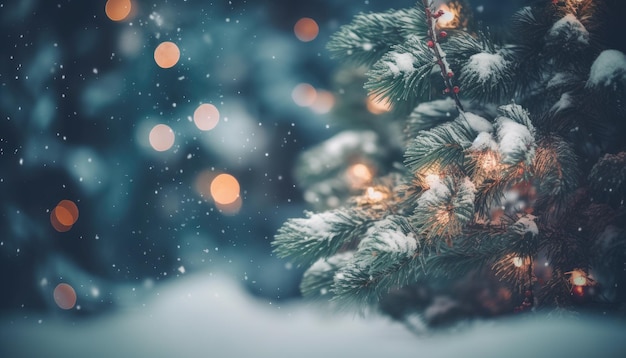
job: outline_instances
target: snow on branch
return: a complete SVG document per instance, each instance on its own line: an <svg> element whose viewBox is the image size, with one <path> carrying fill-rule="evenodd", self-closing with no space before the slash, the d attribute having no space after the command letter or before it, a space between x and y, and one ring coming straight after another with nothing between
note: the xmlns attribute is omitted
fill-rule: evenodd
<svg viewBox="0 0 626 358"><path fill-rule="evenodd" d="M432 55L426 44L417 36L411 36L404 43L393 46L391 51L387 52L381 59L376 62L371 70L367 73L368 81L365 86L371 93L380 98L389 99L391 103L401 100L405 101L419 97L424 97L430 92L430 77L435 65L433 61Z"/></svg>
<svg viewBox="0 0 626 358"><path fill-rule="evenodd" d="M352 251L347 251L325 258L321 258L308 268L303 275L302 281L300 285L300 290L305 297L311 297L320 298L331 295L334 282L334 278L338 270L343 267L352 259L354 252Z"/></svg>
<svg viewBox="0 0 626 358"><path fill-rule="evenodd" d="M512 63L506 59L503 54L498 52L495 53L481 52L470 56L466 63L462 67L459 79L464 92L468 97L484 102L497 102L509 93L510 87L512 83Z"/></svg>
<svg viewBox="0 0 626 358"><path fill-rule="evenodd" d="M520 105L511 104L499 108L500 115L496 120L496 124L499 148L503 163L513 166L522 163L530 164L534 157L536 144L535 141L535 130L525 110Z"/></svg>
<svg viewBox="0 0 626 358"><path fill-rule="evenodd" d="M417 137L408 144L405 154L405 165L411 170L416 173L426 170L433 167L444 167L452 165L461 168L465 158L465 150L471 146L476 134L467 121L458 117L456 120L442 124L427 131L420 131Z"/></svg>
<svg viewBox="0 0 626 358"><path fill-rule="evenodd" d="M358 240L360 235L366 230L371 219L356 210L337 209L331 211L316 213L306 212L307 218L293 218L284 223L278 231L273 243L275 247L274 252L280 257L291 257L295 262L309 264L322 257L328 257L335 254L342 246Z"/></svg>
<svg viewBox="0 0 626 358"><path fill-rule="evenodd" d="M423 17L423 10L416 7L411 9L391 10L381 13L358 14L350 24L342 26L339 31L334 34L327 46L333 57L352 61L369 66L373 65L377 61L394 45L404 42L406 36L411 33L426 33L425 25L420 21Z"/></svg>
<svg viewBox="0 0 626 358"><path fill-rule="evenodd" d="M417 207L412 218L416 226L431 244L436 242L444 241L451 246L452 239L460 234L464 225L471 221L474 215L474 203L476 188L469 178L457 178L450 176L442 178L437 175L430 175L426 178L429 188L418 198Z"/></svg>
<svg viewBox="0 0 626 358"><path fill-rule="evenodd" d="M618 84L625 86L626 84L626 55L618 50L609 49L604 51L599 55L591 66L590 73L586 86L590 88L601 87L615 88Z"/></svg>
<svg viewBox="0 0 626 358"><path fill-rule="evenodd" d="M335 274L333 291L336 300L347 302L355 301L363 303L379 300L381 294L386 292L393 287L406 285L408 282L412 282L419 274L420 267L419 262L419 243L409 224L404 217L392 215L378 222L367 231L350 261Z"/></svg>

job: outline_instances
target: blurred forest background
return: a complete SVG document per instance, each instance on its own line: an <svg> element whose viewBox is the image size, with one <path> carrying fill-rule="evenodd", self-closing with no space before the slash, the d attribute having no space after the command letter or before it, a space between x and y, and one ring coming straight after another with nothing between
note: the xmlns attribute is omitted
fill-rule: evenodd
<svg viewBox="0 0 626 358"><path fill-rule="evenodd" d="M367 107L362 75L330 58L325 46L331 34L358 13L414 6L412 1L267 0L263 1L133 0L129 17L115 22L105 14L105 1L43 0L0 1L0 231L0 313L58 310L52 292L59 283L71 284L77 295L76 308L63 314L91 314L134 303L151 294L160 283L198 271L207 276L220 271L240 282L248 293L273 303L299 297L298 285L302 270L272 256L270 243L278 227L289 217L299 216L310 208L292 174L299 153L340 131L337 116L353 116L356 122ZM497 29L524 1L471 0L477 19ZM166 40L175 44L181 56L170 69L155 63L155 48ZM221 173L231 187L222 190L225 196L239 193L238 199L221 201L211 191L211 182ZM210 130L193 117L202 104L220 121ZM77 205L68 222L59 216L57 205L65 199ZM295 25L303 18L313 19L298 29Z"/></svg>

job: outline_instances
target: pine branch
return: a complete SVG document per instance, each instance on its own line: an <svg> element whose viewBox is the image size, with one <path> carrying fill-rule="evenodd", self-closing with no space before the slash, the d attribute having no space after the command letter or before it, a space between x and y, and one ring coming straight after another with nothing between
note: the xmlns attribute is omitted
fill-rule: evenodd
<svg viewBox="0 0 626 358"><path fill-rule="evenodd" d="M466 95L472 99L484 103L497 103L503 99L510 98L511 89L510 87L513 82L513 62L506 59L506 52L500 51L495 52L481 52L471 55L461 68L459 79L460 85Z"/></svg>
<svg viewBox="0 0 626 358"><path fill-rule="evenodd" d="M546 136L538 141L535 156L531 170L533 174L533 183L539 195L535 206L544 216L546 220L554 222L564 215L570 200L573 194L578 187L580 172L578 163L578 159L570 145L561 138L556 136Z"/></svg>
<svg viewBox="0 0 626 358"><path fill-rule="evenodd" d="M465 161L465 150L471 146L475 133L471 128L468 123L459 117L457 120L442 124L427 131L420 131L417 137L408 144L405 154L404 164L414 173L419 173L434 168L438 170L442 170L447 167L452 166L461 169Z"/></svg>
<svg viewBox="0 0 626 358"><path fill-rule="evenodd" d="M342 268L351 260L354 254L354 251L348 251L331 256L331 257L318 259L314 264L307 269L303 275L302 281L300 285L300 290L305 297L318 298L322 298L330 296L332 293L335 275Z"/></svg>
<svg viewBox="0 0 626 358"><path fill-rule="evenodd" d="M355 62L369 67L376 62L395 45L403 43L409 34L422 34L426 31L423 23L419 20L423 18L423 10L416 7L402 10L389 10L383 13L358 14L351 23L343 26L332 37L327 47L333 57Z"/></svg>
<svg viewBox="0 0 626 358"><path fill-rule="evenodd" d="M368 80L364 87L379 99L389 101L394 104L397 100L408 101L415 98L427 98L431 88L429 78L434 66L431 53L425 43L417 36L411 36L402 44L395 45L379 60L375 64L367 74Z"/></svg>
<svg viewBox="0 0 626 358"><path fill-rule="evenodd" d="M520 164L530 165L535 155L535 130L526 111L519 105L513 104L499 107L500 117L496 118L496 126L499 144L499 148L502 159L502 163L512 166L516 166Z"/></svg>
<svg viewBox="0 0 626 358"><path fill-rule="evenodd" d="M443 11L434 12L432 0L423 0L422 2L425 10L426 20L428 27L428 46L435 57L438 66L445 85L445 92L450 94L454 100L457 108L461 112L463 111L463 107L460 101L458 94L460 90L458 86L455 86L452 80L454 74L446 58L446 54L440 44L440 38L445 38L448 36L446 31L437 32L436 23L438 18L443 15Z"/></svg>
<svg viewBox="0 0 626 358"><path fill-rule="evenodd" d="M472 220L474 215L475 186L468 178L458 178L447 176L442 179L437 175L432 175L426 178L429 188L417 200L417 207L411 219L415 227L420 229L420 233L425 236L427 243L432 246L440 242L445 242L452 246L452 240L460 234L464 226Z"/></svg>
<svg viewBox="0 0 626 358"><path fill-rule="evenodd" d="M377 302L382 294L388 292L391 288L405 285L415 280L419 274L420 269L419 260L419 245L416 237L411 228L404 218L399 216L390 216L372 226L364 236L351 260L341 269L336 273L333 291L335 300L346 303L356 303L361 304Z"/></svg>
<svg viewBox="0 0 626 358"><path fill-rule="evenodd" d="M371 220L366 214L355 210L338 209L317 214L307 212L307 218L297 218L289 219L278 231L272 244L277 255L282 258L289 257L298 263L310 264L320 258L324 258L334 255L343 247L357 241L366 230Z"/></svg>
<svg viewBox="0 0 626 358"><path fill-rule="evenodd" d="M450 118L456 118L458 114L454 100L450 98L421 103L416 107L415 107L409 116L404 131L406 138L410 140L418 136L420 131L426 131L431 129L450 120Z"/></svg>
<svg viewBox="0 0 626 358"><path fill-rule="evenodd" d="M589 174L588 181L595 197L603 202L618 206L623 206L626 198L626 152L621 152L616 154L605 154L593 167Z"/></svg>

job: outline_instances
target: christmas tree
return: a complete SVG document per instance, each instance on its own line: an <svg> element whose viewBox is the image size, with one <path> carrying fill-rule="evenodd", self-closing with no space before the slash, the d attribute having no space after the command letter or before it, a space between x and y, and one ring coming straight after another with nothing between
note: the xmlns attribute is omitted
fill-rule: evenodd
<svg viewBox="0 0 626 358"><path fill-rule="evenodd" d="M488 27L476 20L467 1L436 2L424 0L407 9L357 15L351 23L341 27L327 46L332 55L353 66L367 69L365 87L376 100L388 104L392 111L377 121L349 119L356 129L347 130L303 154L296 172L307 198L319 210L285 222L274 238L276 254L306 267L301 284L302 295L329 300L342 307L375 308L416 327L441 325L469 317L489 317L522 312L594 312L622 315L626 308L626 141L626 47L616 34L620 13L616 1L582 0L541 0L518 10L504 29Z"/></svg>

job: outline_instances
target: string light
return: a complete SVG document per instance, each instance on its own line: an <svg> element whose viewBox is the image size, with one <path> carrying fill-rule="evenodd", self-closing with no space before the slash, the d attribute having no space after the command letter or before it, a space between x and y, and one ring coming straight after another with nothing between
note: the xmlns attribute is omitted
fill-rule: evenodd
<svg viewBox="0 0 626 358"><path fill-rule="evenodd" d="M585 272L577 269L570 272L570 283L575 286L587 286L589 282L589 281Z"/></svg>
<svg viewBox="0 0 626 358"><path fill-rule="evenodd" d="M368 187L366 191L366 198L371 202L379 202L385 199L385 196L383 192L377 190L372 187Z"/></svg>
<svg viewBox="0 0 626 358"><path fill-rule="evenodd" d="M453 27L455 26L450 26L454 21L456 17L455 14L450 7L446 4L443 4L439 6L438 10L441 10L445 13L439 17L437 21L437 25L440 27Z"/></svg>
<svg viewBox="0 0 626 358"><path fill-rule="evenodd" d="M513 257L511 260L512 264L516 267L519 268L523 266L524 262L523 258L519 257Z"/></svg>

